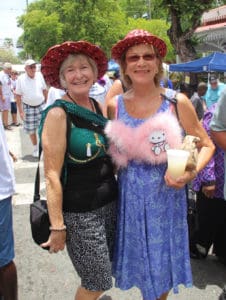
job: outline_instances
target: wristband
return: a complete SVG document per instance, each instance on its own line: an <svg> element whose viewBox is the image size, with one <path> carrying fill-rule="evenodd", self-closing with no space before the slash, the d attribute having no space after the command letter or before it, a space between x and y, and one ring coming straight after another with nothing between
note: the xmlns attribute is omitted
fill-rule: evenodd
<svg viewBox="0 0 226 300"><path fill-rule="evenodd" d="M66 231L66 225L64 225L60 228L55 228L51 226L49 227L50 231Z"/></svg>

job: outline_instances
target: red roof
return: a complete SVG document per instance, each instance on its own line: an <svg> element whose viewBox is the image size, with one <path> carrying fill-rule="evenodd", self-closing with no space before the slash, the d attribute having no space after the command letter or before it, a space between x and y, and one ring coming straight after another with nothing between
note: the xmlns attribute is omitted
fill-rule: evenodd
<svg viewBox="0 0 226 300"><path fill-rule="evenodd" d="M196 29L195 32L199 32L211 30L222 28L226 28L226 22L224 22L222 23L213 24L211 25L201 26Z"/></svg>
<svg viewBox="0 0 226 300"><path fill-rule="evenodd" d="M225 5L215 8L203 13L201 22L203 25L207 25L209 23L214 23L218 22L218 23L223 21L224 22L226 18L226 5Z"/></svg>

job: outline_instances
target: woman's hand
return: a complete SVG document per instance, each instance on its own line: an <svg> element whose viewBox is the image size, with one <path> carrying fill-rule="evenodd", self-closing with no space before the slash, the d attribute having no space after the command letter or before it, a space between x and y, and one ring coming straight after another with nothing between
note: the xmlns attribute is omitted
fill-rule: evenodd
<svg viewBox="0 0 226 300"><path fill-rule="evenodd" d="M197 173L195 170L190 170L192 171L185 171L185 173L181 176L175 179L171 177L168 171L167 170L164 177L166 185L174 188L179 189L183 188L186 184L190 182L196 177Z"/></svg>
<svg viewBox="0 0 226 300"><path fill-rule="evenodd" d="M214 197L215 189L215 185L211 185L209 186L203 186L202 189L203 194L208 198L212 198Z"/></svg>
<svg viewBox="0 0 226 300"><path fill-rule="evenodd" d="M49 253L56 253L59 251L65 250L64 249L66 241L66 230L58 231L54 231L56 230L52 231L47 242L41 244L40 246L44 248L49 248Z"/></svg>

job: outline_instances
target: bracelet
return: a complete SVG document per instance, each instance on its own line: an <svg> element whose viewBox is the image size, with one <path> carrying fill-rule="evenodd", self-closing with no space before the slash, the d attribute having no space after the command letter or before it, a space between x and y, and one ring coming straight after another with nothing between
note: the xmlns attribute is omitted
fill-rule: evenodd
<svg viewBox="0 0 226 300"><path fill-rule="evenodd" d="M64 226L60 228L55 228L51 226L49 227L50 231L66 231L66 225L62 225Z"/></svg>

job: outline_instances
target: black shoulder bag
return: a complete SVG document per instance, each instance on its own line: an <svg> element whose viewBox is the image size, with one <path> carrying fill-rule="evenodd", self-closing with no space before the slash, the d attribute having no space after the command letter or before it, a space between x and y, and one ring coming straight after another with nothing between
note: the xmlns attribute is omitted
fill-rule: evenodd
<svg viewBox="0 0 226 300"><path fill-rule="evenodd" d="M39 245L47 241L49 237L50 233L50 224L47 206L47 202L46 199L41 199L40 194L40 167L39 167L41 152L41 147L39 147L39 158L38 167L37 167L35 180L34 191L33 203L30 204L30 220L32 237L35 243ZM42 249L48 250L49 248L50 247L43 248L42 246Z"/></svg>

